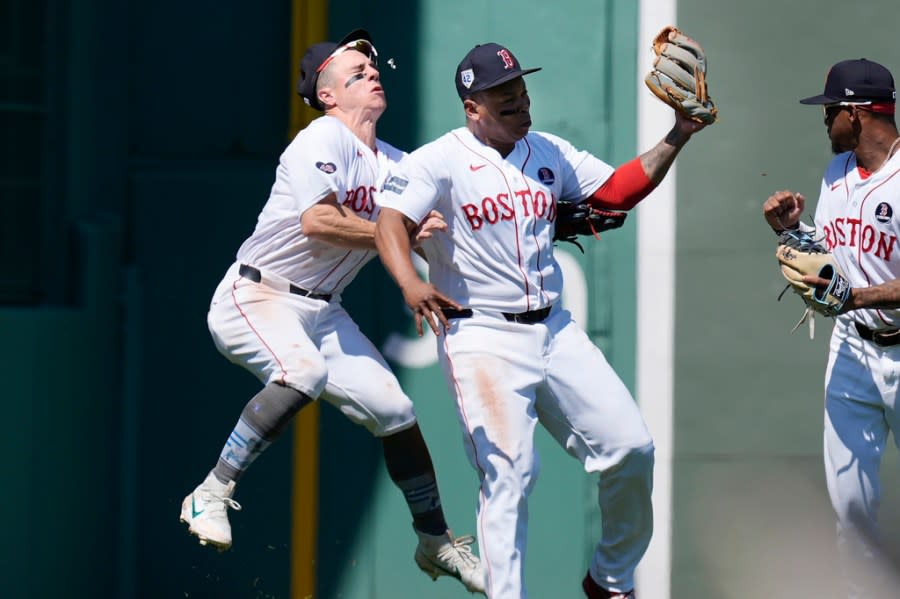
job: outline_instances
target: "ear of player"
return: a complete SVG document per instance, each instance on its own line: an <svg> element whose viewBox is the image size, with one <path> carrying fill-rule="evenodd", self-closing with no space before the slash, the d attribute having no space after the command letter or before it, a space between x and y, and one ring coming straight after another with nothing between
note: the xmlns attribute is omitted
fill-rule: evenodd
<svg viewBox="0 0 900 599"><path fill-rule="evenodd" d="M656 55L651 72L645 78L646 85L659 99L695 121L706 124L714 123L717 119L718 110L708 94L706 81L707 63L705 51L697 41L685 35L674 26L667 26L661 30L653 40L653 50Z"/></svg>
<svg viewBox="0 0 900 599"><path fill-rule="evenodd" d="M798 230L788 230L780 233L776 253L782 274L789 284L785 289L790 288L801 297L807 308L794 330L815 312L831 318L838 315L850 296L851 288L847 279L831 255L809 232ZM803 281L803 276L815 276L827 281L827 285L821 286L811 285ZM813 331L811 319L811 336Z"/></svg>

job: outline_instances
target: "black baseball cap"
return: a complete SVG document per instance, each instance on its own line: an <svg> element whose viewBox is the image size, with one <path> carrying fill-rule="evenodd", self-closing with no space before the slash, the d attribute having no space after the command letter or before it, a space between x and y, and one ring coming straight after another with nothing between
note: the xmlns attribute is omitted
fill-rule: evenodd
<svg viewBox="0 0 900 599"><path fill-rule="evenodd" d="M328 62L340 50L355 49L367 55L373 63L377 64L377 53L372 42L370 34L365 29L356 29L347 34L338 42L323 42L315 44L308 48L301 61L299 76L296 89L306 104L315 109L320 111L324 110L316 95L316 85L319 74Z"/></svg>
<svg viewBox="0 0 900 599"><path fill-rule="evenodd" d="M828 73L823 94L803 99L799 103L811 105L830 104L840 102L859 102L896 103L896 92L893 78L889 70L880 64L863 58L841 61L832 66Z"/></svg>
<svg viewBox="0 0 900 599"><path fill-rule="evenodd" d="M463 99L475 92L480 91L494 87L518 77L541 70L541 68L522 69L518 61L512 53L505 47L495 43L487 43L477 45L469 51L459 64L457 68L455 81L458 94Z"/></svg>

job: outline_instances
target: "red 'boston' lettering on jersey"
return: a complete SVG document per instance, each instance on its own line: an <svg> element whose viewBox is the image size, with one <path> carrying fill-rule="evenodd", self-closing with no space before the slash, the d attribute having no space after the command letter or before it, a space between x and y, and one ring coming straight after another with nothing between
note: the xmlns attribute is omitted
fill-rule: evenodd
<svg viewBox="0 0 900 599"><path fill-rule="evenodd" d="M826 244L829 251L833 251L837 246L859 247L863 253L872 254L886 261L890 261L894 247L898 240L896 235L890 235L878 230L870 224L864 224L859 218L837 218L824 227Z"/></svg>
<svg viewBox="0 0 900 599"><path fill-rule="evenodd" d="M508 194L502 193L494 197L484 197L480 205L472 204L463 204L462 209L473 231L478 230L483 226L485 222L492 225L501 220L507 221L513 219L515 214Z"/></svg>
<svg viewBox="0 0 900 599"><path fill-rule="evenodd" d="M372 215L374 210L374 195L376 191L376 187L369 187L361 186L353 190L347 190L345 193L345 198L341 205L349 208L359 214L363 214Z"/></svg>
<svg viewBox="0 0 900 599"><path fill-rule="evenodd" d="M486 224L492 225L498 222L511 220L516 216L512 201L508 193L500 193L493 197L484 197L480 204L470 203L461 206L463 212L473 231L479 230ZM513 192L522 210L521 217L528 218L532 215L552 222L556 216L556 195L550 194L549 202L546 192L539 190L533 194L529 188Z"/></svg>
<svg viewBox="0 0 900 599"><path fill-rule="evenodd" d="M521 206L525 217L529 217L533 214L538 217L543 217L549 208L548 203L547 196L541 189L534 193L529 189L523 189L515 192L516 197L520 200ZM548 216L548 220L551 220Z"/></svg>

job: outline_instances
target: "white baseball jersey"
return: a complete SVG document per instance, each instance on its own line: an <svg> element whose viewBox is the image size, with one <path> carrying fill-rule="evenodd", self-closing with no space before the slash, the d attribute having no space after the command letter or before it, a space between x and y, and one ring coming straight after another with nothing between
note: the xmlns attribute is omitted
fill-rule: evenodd
<svg viewBox="0 0 900 599"><path fill-rule="evenodd" d="M336 194L338 202L364 219L374 221L378 211L375 195L382 185L387 171L403 157L405 153L378 139L375 154L338 119L330 116L322 116L298 133L282 154L270 196L260 215L254 232L238 250L237 260L291 281L302 288L324 294L340 293L364 265L377 254L374 250L353 250L334 246L307 237L303 232L300 218L305 211L332 193Z"/></svg>
<svg viewBox="0 0 900 599"><path fill-rule="evenodd" d="M527 498L538 476L539 462L534 444L534 430L541 423L564 450L580 461L586 472L601 472L598 500L603 516L604 532L591 563L592 576L610 588L632 589L634 568L646 549L652 532L651 488L653 443L635 402L601 352L558 300L562 290L561 270L552 253L557 200L581 200L599 188L610 176L614 168L554 135L531 132L505 157L481 142L466 128L459 128L411 153L385 185L381 206L395 208L417 223L433 208L443 213L449 228L423 243L428 258L431 283L441 292L472 311L470 315L452 316L439 342L438 355L449 388L455 399L467 455L482 482L478 502L479 540L488 596L494 599L524 599L527 595L524 572L528 519ZM502 314L529 312L549 307L547 316L531 324L512 322Z"/></svg>
<svg viewBox="0 0 900 599"><path fill-rule="evenodd" d="M374 220L377 215L376 193L390 168L395 166L404 153L379 140L374 153L337 118L323 115L299 133L282 154L270 196L259 217L256 229L238 250L237 260L228 270L213 295L207 321L218 350L231 361L248 369L265 384L278 383L332 403L353 422L363 425L376 436L390 435L415 424L414 408L377 348L365 337L338 300L326 301L290 292L288 282L320 294L339 294L377 251L341 248L308 238L302 231L301 214L333 192L341 204L364 219ZM240 275L240 264L247 264L261 271L261 283Z"/></svg>
<svg viewBox="0 0 900 599"><path fill-rule="evenodd" d="M867 178L863 178L858 170L854 152L846 152L835 157L826 169L817 206L815 220L817 230L825 235L825 243L846 275L852 287L867 287L900 278L900 161L900 154L894 155L884 166ZM900 328L900 310L892 309L855 310L844 318L853 318L872 329Z"/></svg>
<svg viewBox="0 0 900 599"><path fill-rule="evenodd" d="M423 246L428 256L430 278L435 287L462 306L505 312L531 311L551 305L560 296L562 281L561 270L553 257L552 244L557 200L581 200L599 188L614 171L612 167L560 138L546 133L532 132L516 144L512 152L504 158L495 150L483 144L467 128L463 127L450 132L410 154L398 173L389 179L380 203L397 210L419 223L433 208L444 214L449 227L448 235L437 235Z"/></svg>

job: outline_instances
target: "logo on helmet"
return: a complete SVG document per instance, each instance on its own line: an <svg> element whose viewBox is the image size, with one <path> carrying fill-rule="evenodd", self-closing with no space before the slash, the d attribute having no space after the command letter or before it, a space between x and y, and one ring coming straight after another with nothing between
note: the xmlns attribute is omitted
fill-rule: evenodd
<svg viewBox="0 0 900 599"><path fill-rule="evenodd" d="M460 72L460 78L461 82L467 89L471 88L475 78L473 69L466 69Z"/></svg>
<svg viewBox="0 0 900 599"><path fill-rule="evenodd" d="M511 69L515 67L515 63L511 55L507 49L504 48L497 52L497 55L500 57L504 64L504 69Z"/></svg>

